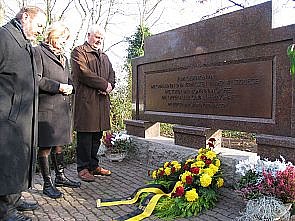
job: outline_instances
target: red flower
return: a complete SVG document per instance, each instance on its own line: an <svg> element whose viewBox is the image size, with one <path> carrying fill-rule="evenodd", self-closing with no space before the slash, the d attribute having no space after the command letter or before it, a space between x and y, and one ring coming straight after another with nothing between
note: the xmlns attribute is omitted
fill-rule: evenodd
<svg viewBox="0 0 295 221"><path fill-rule="evenodd" d="M215 142L217 140L214 138L210 138L209 141L211 142Z"/></svg>
<svg viewBox="0 0 295 221"><path fill-rule="evenodd" d="M210 148L214 148L214 144L210 142L208 144Z"/></svg>
<svg viewBox="0 0 295 221"><path fill-rule="evenodd" d="M184 170L188 170L189 168L187 164L184 164L183 168Z"/></svg>
<svg viewBox="0 0 295 221"><path fill-rule="evenodd" d="M162 170L159 175L162 176L164 176L165 172L166 171Z"/></svg>
<svg viewBox="0 0 295 221"><path fill-rule="evenodd" d="M207 158L205 155L203 155L199 158L201 158L201 160L205 161Z"/></svg>
<svg viewBox="0 0 295 221"><path fill-rule="evenodd" d="M176 192L173 194L175 197L179 197L180 195L180 197L184 195L184 187L182 186L180 186L176 188Z"/></svg>
<svg viewBox="0 0 295 221"><path fill-rule="evenodd" d="M172 167L171 169L171 173L174 173L176 171L175 167Z"/></svg>
<svg viewBox="0 0 295 221"><path fill-rule="evenodd" d="M194 167L190 169L190 173L191 172L195 174L198 174L200 170L198 167Z"/></svg>
<svg viewBox="0 0 295 221"><path fill-rule="evenodd" d="M191 176L186 176L186 183L190 185L191 184L193 183L193 177Z"/></svg>
<svg viewBox="0 0 295 221"><path fill-rule="evenodd" d="M210 159L206 159L205 162L205 164L210 165L212 162L212 160Z"/></svg>

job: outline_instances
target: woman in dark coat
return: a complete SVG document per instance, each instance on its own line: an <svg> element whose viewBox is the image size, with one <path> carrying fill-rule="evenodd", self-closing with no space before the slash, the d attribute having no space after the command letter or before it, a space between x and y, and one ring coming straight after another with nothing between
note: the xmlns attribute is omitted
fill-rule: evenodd
<svg viewBox="0 0 295 221"><path fill-rule="evenodd" d="M62 193L55 187L58 186L65 186L74 188L80 186L80 182L76 182L68 179L64 173L64 168L62 146L66 145L71 143L71 136L72 132L71 127L70 96L72 94L73 88L70 78L70 74L67 60L63 53L63 48L67 39L69 38L69 29L60 23L55 23L49 27L45 41L41 45L36 47L35 57L37 65L37 71L41 73L42 77L39 83L39 90L38 129L38 144L39 148L38 153L38 160L41 172L44 180L43 193L52 198L58 198L62 196ZM55 186L54 186L51 179L49 162L48 159L50 152L55 171Z"/></svg>

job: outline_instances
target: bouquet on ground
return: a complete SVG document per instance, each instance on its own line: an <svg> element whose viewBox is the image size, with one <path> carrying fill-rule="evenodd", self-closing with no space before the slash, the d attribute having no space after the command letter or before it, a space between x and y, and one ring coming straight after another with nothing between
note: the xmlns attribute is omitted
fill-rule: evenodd
<svg viewBox="0 0 295 221"><path fill-rule="evenodd" d="M168 189L172 189L171 197L164 197L160 199L155 208L154 213L156 216L164 218L188 217L197 215L204 209L209 209L214 207L218 197L218 189L222 187L224 183L222 176L222 172L220 167L221 163L217 155L213 150L213 144L209 142L209 147L199 149L198 155L183 162L173 161L164 163L163 166L151 172L150 175L153 180L151 183L156 184L161 184Z"/></svg>
<svg viewBox="0 0 295 221"><path fill-rule="evenodd" d="M114 154L115 153L126 153L126 154L133 149L134 146L132 140L130 136L123 132L107 132L103 135L102 142L105 147L105 152Z"/></svg>
<svg viewBox="0 0 295 221"><path fill-rule="evenodd" d="M262 160L258 157L252 160L248 160L240 161L236 166L236 171L241 177L237 185L237 190L241 195L247 199L256 199L264 196L273 197L285 203L295 203L295 166L289 162L287 163L282 156L280 160L272 161L267 160Z"/></svg>

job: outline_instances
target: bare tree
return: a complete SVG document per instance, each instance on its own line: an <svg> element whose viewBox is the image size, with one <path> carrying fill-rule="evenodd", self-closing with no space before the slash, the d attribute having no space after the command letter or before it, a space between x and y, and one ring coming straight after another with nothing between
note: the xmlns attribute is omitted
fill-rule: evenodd
<svg viewBox="0 0 295 221"><path fill-rule="evenodd" d="M4 21L4 16L5 12L3 2L4 1L0 0L0 26Z"/></svg>
<svg viewBox="0 0 295 221"><path fill-rule="evenodd" d="M108 30L109 26L112 24L112 20L117 14L122 13L123 13L120 8L123 1L121 0L76 0L75 3L75 7L81 17L81 23L79 28L76 34L75 40L74 41L72 47L75 47L77 41L81 36L84 32L84 38L91 24L98 24L106 30ZM116 45L117 43L113 44Z"/></svg>

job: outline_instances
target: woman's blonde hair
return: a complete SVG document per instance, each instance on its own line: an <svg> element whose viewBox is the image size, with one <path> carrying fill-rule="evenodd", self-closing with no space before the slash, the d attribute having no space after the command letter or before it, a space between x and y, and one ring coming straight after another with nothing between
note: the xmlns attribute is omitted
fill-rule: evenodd
<svg viewBox="0 0 295 221"><path fill-rule="evenodd" d="M56 23L51 24L48 28L45 35L45 42L51 45L55 45L56 41L61 37L65 37L67 40L70 36L70 32L69 30L63 23L59 22L54 22Z"/></svg>

